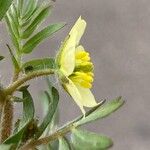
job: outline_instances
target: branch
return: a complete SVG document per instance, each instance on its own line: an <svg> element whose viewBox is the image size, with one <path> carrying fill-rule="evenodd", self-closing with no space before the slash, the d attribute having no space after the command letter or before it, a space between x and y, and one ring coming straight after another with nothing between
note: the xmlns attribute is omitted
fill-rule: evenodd
<svg viewBox="0 0 150 150"><path fill-rule="evenodd" d="M21 78L14 82L8 87L4 90L4 92L6 95L10 95L11 94L18 88L23 84L28 81L37 77L43 76L47 75L54 74L54 70L48 69L44 69L46 70L33 71L35 72L29 73Z"/></svg>
<svg viewBox="0 0 150 150"><path fill-rule="evenodd" d="M74 124L72 123L68 125L67 126L60 129L56 131L56 132L49 136L42 138L38 140L33 140L28 143L19 149L20 150L27 150L35 148L35 147L43 144L47 144L50 143L50 142L55 140L62 136L63 136L69 132L74 128L75 128Z"/></svg>

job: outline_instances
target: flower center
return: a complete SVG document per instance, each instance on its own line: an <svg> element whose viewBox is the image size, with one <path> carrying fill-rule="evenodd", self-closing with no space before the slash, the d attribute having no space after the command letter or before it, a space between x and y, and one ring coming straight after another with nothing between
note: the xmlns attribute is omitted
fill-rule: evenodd
<svg viewBox="0 0 150 150"><path fill-rule="evenodd" d="M90 88L92 87L93 77L94 76L93 71L93 64L90 60L90 58L89 53L82 49L77 49L75 53L75 64L76 62L75 68L73 74L72 74L68 77L74 82L85 88Z"/></svg>

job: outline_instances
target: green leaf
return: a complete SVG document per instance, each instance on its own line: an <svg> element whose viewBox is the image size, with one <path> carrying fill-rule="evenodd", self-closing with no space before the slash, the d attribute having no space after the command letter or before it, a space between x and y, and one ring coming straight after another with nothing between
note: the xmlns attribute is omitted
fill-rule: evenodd
<svg viewBox="0 0 150 150"><path fill-rule="evenodd" d="M23 102L23 116L19 124L20 125L18 130L15 134L11 136L7 139L6 140L4 143L7 144L15 144L17 145L22 138L23 134L25 131L30 122L33 120L34 114L34 106L32 98L30 94L27 89L27 87L22 88L21 90L23 94L23 99L27 99L24 101Z"/></svg>
<svg viewBox="0 0 150 150"><path fill-rule="evenodd" d="M92 132L87 131L79 129L75 129L72 131L71 138L72 144L74 149L77 150L83 150L83 148L84 146L84 149L89 150L105 150L109 148L113 145L113 143L111 139L103 135L96 134Z"/></svg>
<svg viewBox="0 0 150 150"><path fill-rule="evenodd" d="M20 69L20 67L11 49L9 45L7 44L6 44L10 53L11 59L13 63L13 65L16 71L19 71Z"/></svg>
<svg viewBox="0 0 150 150"><path fill-rule="evenodd" d="M20 36L24 39L26 39L30 37L31 35L36 29L39 25L39 24L43 22L50 13L51 7L52 6L46 6L44 7L43 7L41 11L37 14L35 18L30 24L25 31L24 31L22 36Z"/></svg>
<svg viewBox="0 0 150 150"><path fill-rule="evenodd" d="M100 108L101 106L105 104L106 100L102 100L99 104L94 107L93 107L84 114L86 115L81 115L70 122L69 121L66 125L74 124L76 127L76 123L77 125L79 121L83 119L85 118L83 117L87 117L91 114L96 110Z"/></svg>
<svg viewBox="0 0 150 150"><path fill-rule="evenodd" d="M17 30L18 30L19 26L19 18L16 6L14 5L16 4L12 4L9 11L8 10L8 14L10 14L10 16L11 16L13 21L15 25ZM17 31L18 33L19 36L19 31Z"/></svg>
<svg viewBox="0 0 150 150"><path fill-rule="evenodd" d="M17 0L17 9L19 17L23 16L22 15L22 13L24 2L24 0Z"/></svg>
<svg viewBox="0 0 150 150"><path fill-rule="evenodd" d="M48 69L54 69L55 67L55 60L52 58L44 58L42 59L37 59L27 62L23 64L22 68L25 72L26 73L30 73L28 72L34 71Z"/></svg>
<svg viewBox="0 0 150 150"><path fill-rule="evenodd" d="M52 90L52 100L48 92L45 92L46 95L49 100L50 101L51 101L49 104L47 113L44 118L40 126L39 127L38 131L35 136L35 138L39 138L45 130L52 120L53 117L56 111L59 99L59 94L56 88L53 87Z"/></svg>
<svg viewBox="0 0 150 150"><path fill-rule="evenodd" d="M9 32L8 32L10 36L14 46L17 48L15 49L19 49L19 44L17 38L14 33L12 29L12 26L9 18L6 14L5 18L7 25L7 29L8 27Z"/></svg>
<svg viewBox="0 0 150 150"><path fill-rule="evenodd" d="M0 150L12 150L12 145L3 144L1 145L0 146Z"/></svg>
<svg viewBox="0 0 150 150"><path fill-rule="evenodd" d="M61 137L60 139L59 137L59 150L71 150L70 145L66 138Z"/></svg>
<svg viewBox="0 0 150 150"><path fill-rule="evenodd" d="M34 110L35 112L34 107L34 105L33 100L28 90L27 91L27 87L23 87L25 88L20 89L23 94L23 97L22 98L27 100L23 102L23 117L22 124L26 123L27 121L28 119L28 121L33 119L34 115Z"/></svg>
<svg viewBox="0 0 150 150"><path fill-rule="evenodd" d="M59 30L63 27L64 27L65 24L61 23L57 24L54 24L50 25L35 35L30 39L26 42L22 49L22 53L31 53L36 46L42 41L53 34Z"/></svg>
<svg viewBox="0 0 150 150"><path fill-rule="evenodd" d="M45 116L47 114L49 107L50 102L51 104L51 99L53 99L52 88L53 88L52 84L50 80L50 76L49 79L47 76L46 80L47 78L48 90L48 94L47 96L47 91L45 91L45 92L42 96L43 103L42 101L43 107L43 115ZM59 115L58 106L57 108L50 123L49 124L42 135L42 137L44 137L48 136L48 135L53 133L57 130L59 121ZM53 144L51 143L54 147L55 144L53 142ZM54 142L56 143L56 141Z"/></svg>
<svg viewBox="0 0 150 150"><path fill-rule="evenodd" d="M6 17L7 17L8 21L9 21L10 27L12 31L16 38L17 39L21 38L20 37L18 29L18 23L16 19L16 16L13 16L12 12L10 11L12 10L9 10Z"/></svg>
<svg viewBox="0 0 150 150"><path fill-rule="evenodd" d="M2 20L2 19L5 15L11 4L13 0L0 0L0 20Z"/></svg>
<svg viewBox="0 0 150 150"><path fill-rule="evenodd" d="M25 0L23 11L22 10L23 14L23 15L22 19L27 20L31 17L34 11L36 10L37 6L38 0L28 0L26 2Z"/></svg>
<svg viewBox="0 0 150 150"><path fill-rule="evenodd" d="M0 56L0 61L4 59L4 56Z"/></svg>
<svg viewBox="0 0 150 150"><path fill-rule="evenodd" d="M49 134L51 134L55 132L58 128L59 117L58 108L57 108L51 121L45 130L42 135L42 137L49 136ZM53 143L52 145L54 145ZM55 142L56 142L56 141L55 140Z"/></svg>
<svg viewBox="0 0 150 150"><path fill-rule="evenodd" d="M94 120L100 119L106 117L121 107L124 103L124 102L121 98L120 96L119 98L118 98L115 100L113 100L109 102L108 103L103 105L97 109L92 113L88 116L78 121L76 124L78 126L91 122L96 121Z"/></svg>

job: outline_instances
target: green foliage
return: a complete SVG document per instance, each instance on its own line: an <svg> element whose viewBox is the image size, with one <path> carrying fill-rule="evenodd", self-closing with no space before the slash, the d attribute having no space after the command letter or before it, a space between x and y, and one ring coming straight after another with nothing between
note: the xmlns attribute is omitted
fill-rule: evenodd
<svg viewBox="0 0 150 150"><path fill-rule="evenodd" d="M4 17L11 4L13 0L0 0L0 20Z"/></svg>
<svg viewBox="0 0 150 150"><path fill-rule="evenodd" d="M36 46L42 41L46 38L50 36L54 33L61 29L63 27L64 27L65 24L61 23L57 24L54 24L47 27L39 32L26 42L23 47L21 51L23 53L31 53Z"/></svg>
<svg viewBox="0 0 150 150"><path fill-rule="evenodd" d="M36 11L36 16L32 21L31 19L30 25L26 28L22 34L21 38L25 39L29 38L36 29L38 25L44 21L44 18L45 20L47 16L48 16L51 9L51 6L47 5L45 7L44 5L41 9L41 6L38 14Z"/></svg>
<svg viewBox="0 0 150 150"><path fill-rule="evenodd" d="M27 20L32 17L32 16L37 9L38 7L38 0L32 0L28 1L28 0L25 2L24 0L24 6L22 12L22 18L25 20Z"/></svg>
<svg viewBox="0 0 150 150"><path fill-rule="evenodd" d="M44 118L38 129L38 131L35 135L35 138L39 138L45 130L47 127L51 122L56 111L59 99L59 95L57 90L56 90L53 86L51 90L52 94L52 99L50 95L46 90L45 93L46 95L48 100L49 100L48 108L47 113Z"/></svg>
<svg viewBox="0 0 150 150"><path fill-rule="evenodd" d="M13 47L9 45L9 51L10 49L12 50L16 50L13 52L11 51L11 57L13 53L13 64L14 64L15 69L18 62L20 71L22 67L22 59L21 59L24 54L31 53L36 47L39 44L45 39L49 37L59 30L64 27L65 23L59 23L51 24L44 28L40 31L38 31L38 29L42 22L44 22L47 17L49 16L52 9L52 5L48 2L42 2L42 3L37 0L18 0L17 2L12 4L5 17L5 19L9 32L12 41ZM16 59L17 63L15 63L14 62L14 58Z"/></svg>
<svg viewBox="0 0 150 150"><path fill-rule="evenodd" d="M94 111L89 115L81 120L80 120L75 124L79 125L82 125L87 123L92 122L98 119L102 119L102 118L106 117L111 114L118 109L124 104L124 102L121 97L119 97L116 99L111 101L104 105L103 105Z"/></svg>
<svg viewBox="0 0 150 150"><path fill-rule="evenodd" d="M83 148L84 146L84 149L89 150L105 150L109 148L113 145L113 143L111 139L103 135L96 134L91 132L79 129L74 129L72 134L71 137L72 144L74 149L77 150L83 150Z"/></svg>
<svg viewBox="0 0 150 150"><path fill-rule="evenodd" d="M48 69L50 68L53 69L55 68L55 63L53 62L55 62L53 58L44 58L42 59L37 59L27 62L23 64L22 69L26 72L24 73L28 73L34 71Z"/></svg>
<svg viewBox="0 0 150 150"><path fill-rule="evenodd" d="M13 63L13 65L16 71L17 71L21 68L20 67L13 53L13 52L9 46L8 44L7 46L10 53L11 59Z"/></svg>
<svg viewBox="0 0 150 150"><path fill-rule="evenodd" d="M81 126L87 123L92 122L95 120L104 118L111 114L118 109L124 104L124 101L120 98L122 97L118 97L117 99L112 100L109 102L105 104L103 100L102 103L88 111L85 115L85 117L81 116L66 125L67 126L72 125L73 127L71 131L71 140L68 140L64 137L59 138L59 150L63 149L70 150L74 149L77 150L82 150L83 148L83 147L88 150L92 150L90 149L97 150L105 150L111 147L113 144L112 140L106 136L83 130L77 128L75 127ZM50 150L49 148L48 150Z"/></svg>
<svg viewBox="0 0 150 150"><path fill-rule="evenodd" d="M48 112L50 112L49 106L52 105L53 94L52 89L54 88L49 78L47 78L48 90L43 92L42 98L40 98L44 101L42 102L43 104L43 115L45 116L47 115L48 117ZM57 130L59 122L59 111L58 104L54 114L53 115L53 116L46 129L42 135L42 137L48 136L49 135ZM45 146L42 147L46 149L46 147L51 147L52 148L53 146L53 149L57 149L58 145L58 141L59 140L55 141L52 143L50 144L52 145L48 144ZM50 148L47 148L48 149Z"/></svg>
<svg viewBox="0 0 150 150"><path fill-rule="evenodd" d="M15 27L13 27L13 22L11 21L11 18L9 17L9 14L6 15L5 19L7 24L7 28L8 28L9 32L8 32L11 38L12 42L15 48L15 47L17 52L19 51L19 42L14 32L14 29ZM11 22L12 22L12 23Z"/></svg>
<svg viewBox="0 0 150 150"><path fill-rule="evenodd" d="M71 148L67 140L68 139L66 139L62 137L60 138L59 139L59 150L71 150Z"/></svg>

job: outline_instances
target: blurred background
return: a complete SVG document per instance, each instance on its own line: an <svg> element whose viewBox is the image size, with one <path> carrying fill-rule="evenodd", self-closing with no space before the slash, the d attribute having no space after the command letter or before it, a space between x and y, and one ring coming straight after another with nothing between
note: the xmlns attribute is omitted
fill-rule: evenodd
<svg viewBox="0 0 150 150"><path fill-rule="evenodd" d="M71 0L57 0L54 7L52 14L43 26L49 23L60 22L66 22L67 26L56 34L51 38L45 41L34 51L32 55L27 55L25 60L29 60L32 58L40 58L44 56L55 56L59 47L61 42L69 31L71 27L80 15L87 21L87 29L81 42L84 46L91 54L92 59L95 65L95 81L93 89L97 101L104 99L112 100L118 96L122 96L126 103L121 109L113 114L109 117L86 126L89 130L104 134L111 137L114 141L114 146L112 150L150 150L150 71L150 0ZM57 79L53 82L59 89L61 97L60 104L60 125L72 119L80 114L80 110L58 84ZM46 89L46 85L44 79L40 78L33 81L32 82L30 89L34 94L34 99L36 102L36 110L37 116L42 116L41 105L42 101L39 97L41 90ZM0 54L4 54L6 56L6 60L9 60L9 55L5 44L10 42L8 34L7 34L5 25L1 22L0 27ZM9 84L11 76L12 69L9 61L7 62L3 61L0 65L0 79L3 84ZM21 106L16 106L17 111L15 112L16 116L20 115Z"/></svg>

